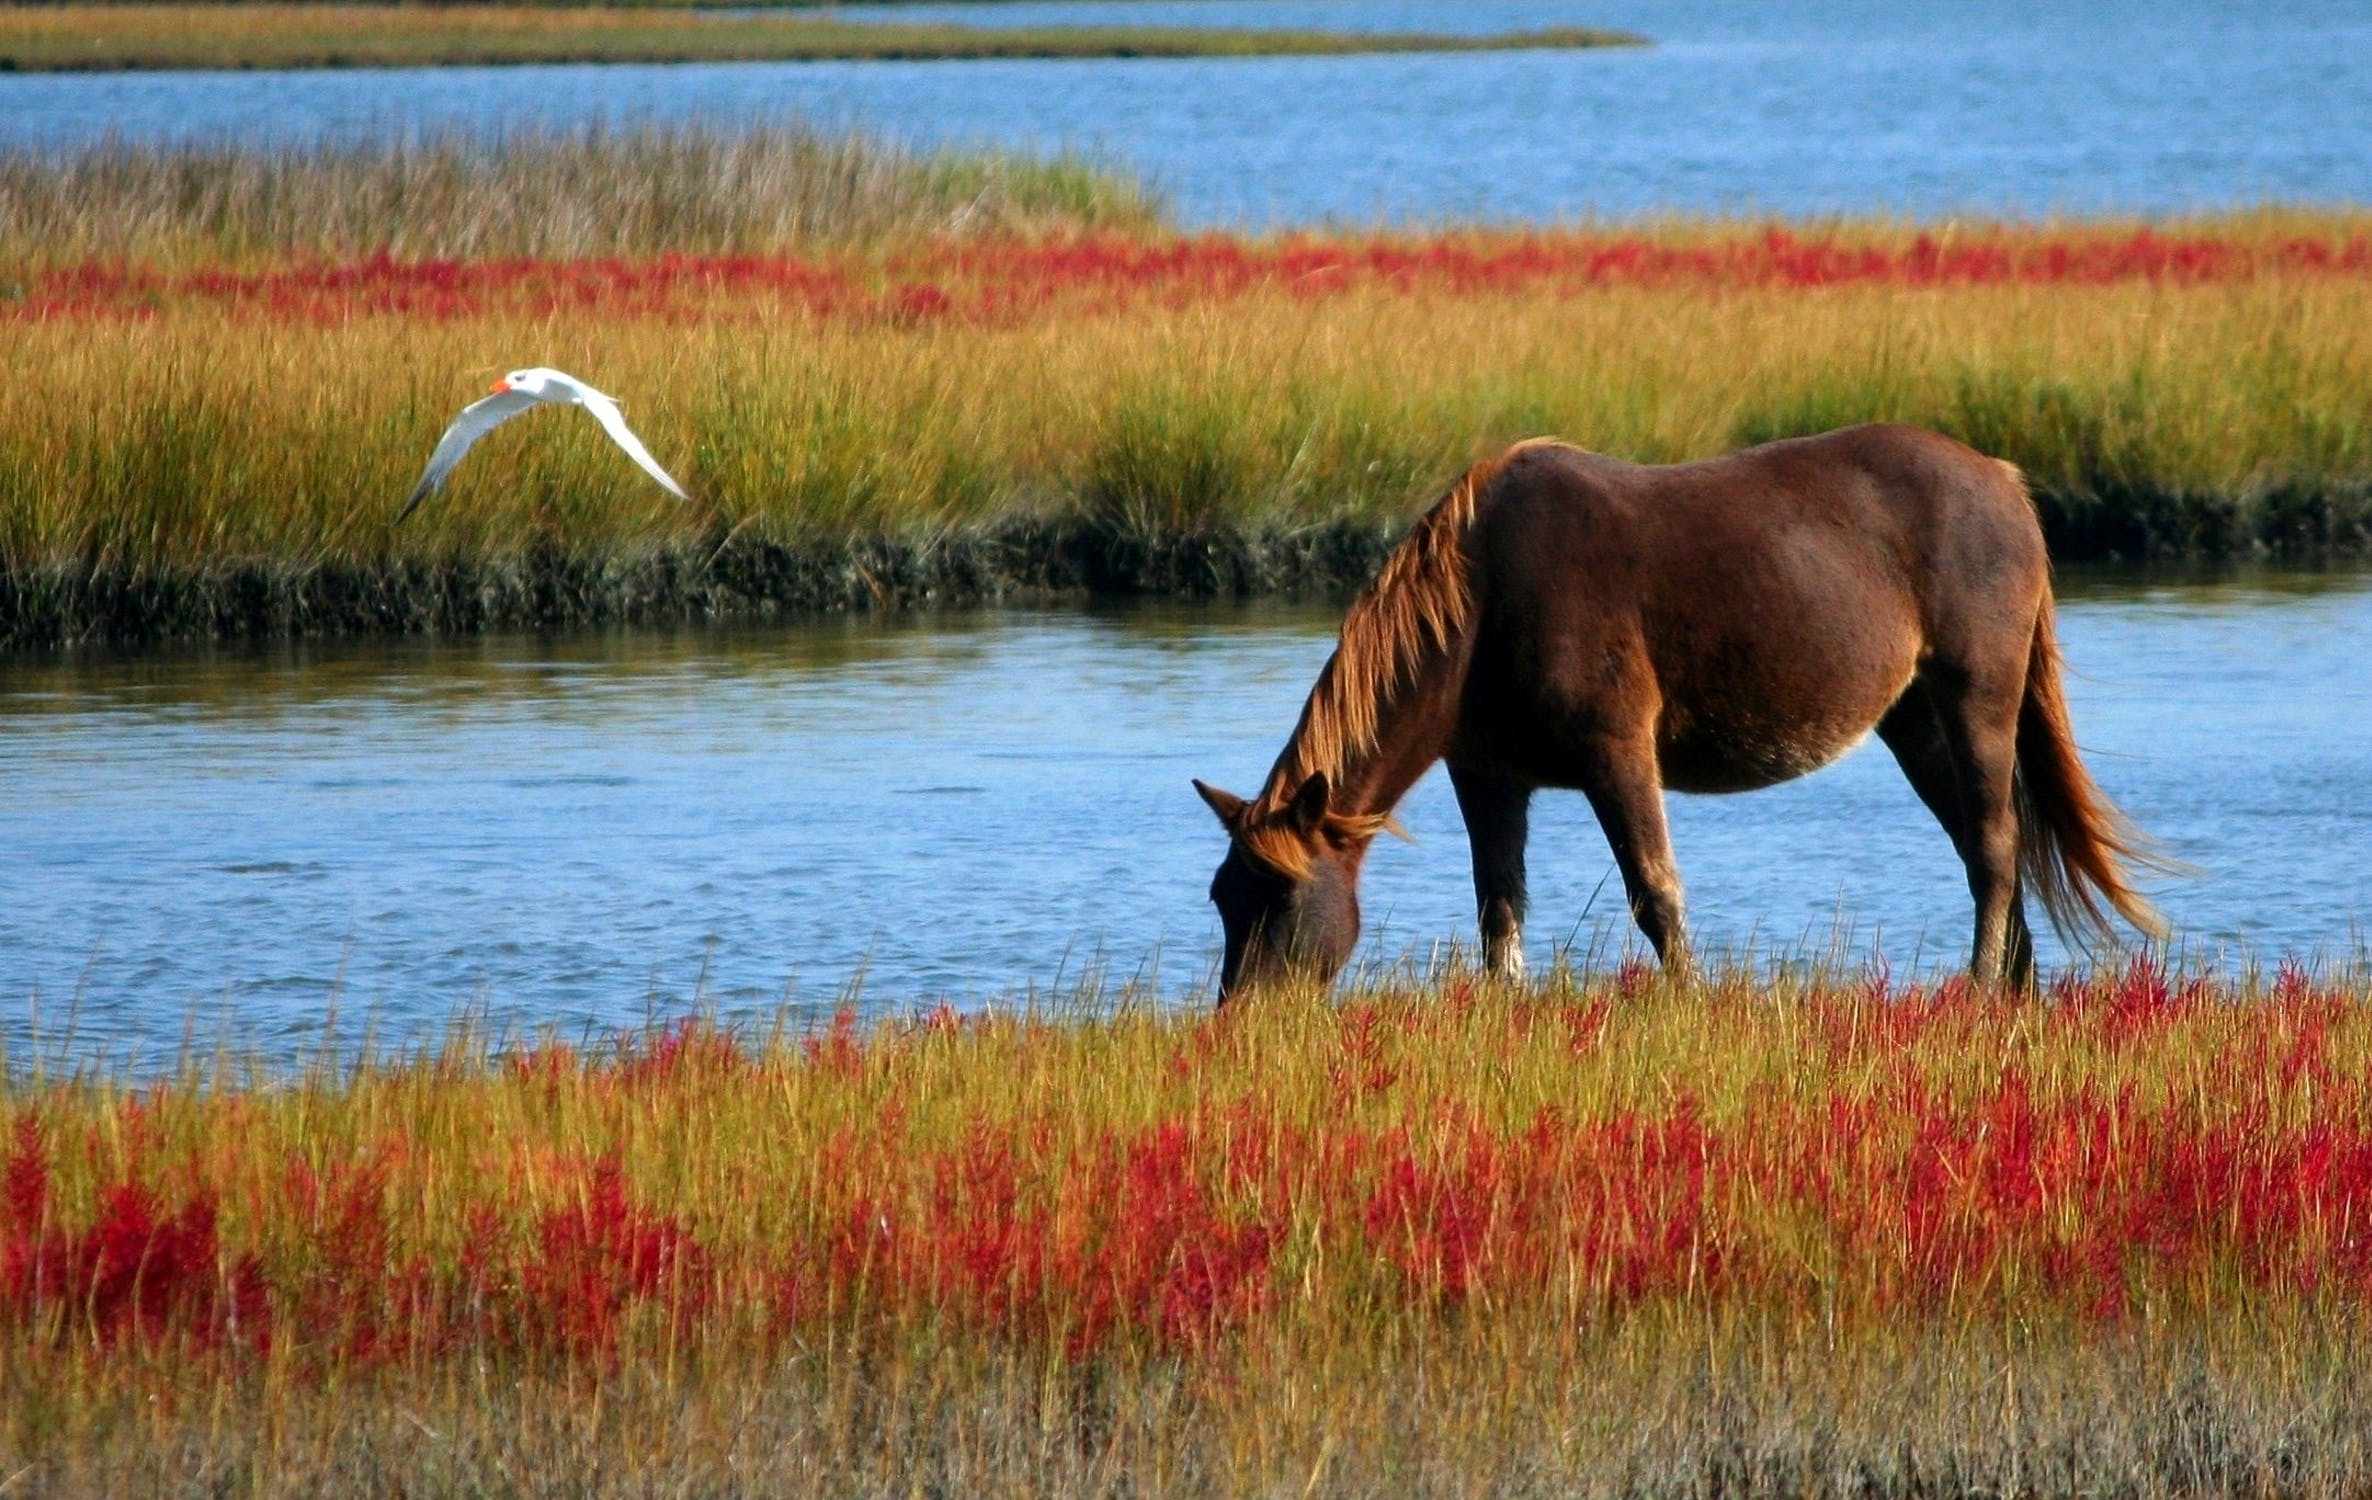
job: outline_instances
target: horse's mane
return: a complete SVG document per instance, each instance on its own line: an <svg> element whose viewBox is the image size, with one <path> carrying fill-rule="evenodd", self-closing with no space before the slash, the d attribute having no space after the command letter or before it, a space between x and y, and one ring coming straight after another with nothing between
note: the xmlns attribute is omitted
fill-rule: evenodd
<svg viewBox="0 0 2372 1500"><path fill-rule="evenodd" d="M1291 876L1306 873L1309 851L1279 820L1296 792L1312 775L1323 773L1339 786L1349 761L1375 748L1382 712L1417 674L1429 652L1445 649L1468 622L1472 608L1463 542L1480 494L1520 453L1555 441L1532 438L1470 467L1398 544L1346 614L1337 645L1309 694L1300 721L1243 821L1242 836L1252 853ZM1370 837L1392 825L1389 812L1328 815L1328 832L1343 837Z"/></svg>

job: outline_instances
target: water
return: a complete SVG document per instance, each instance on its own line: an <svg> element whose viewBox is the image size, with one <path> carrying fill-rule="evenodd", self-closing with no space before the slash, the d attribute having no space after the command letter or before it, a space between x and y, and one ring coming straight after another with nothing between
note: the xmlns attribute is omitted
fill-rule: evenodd
<svg viewBox="0 0 2372 1500"><path fill-rule="evenodd" d="M158 1057L191 1022L275 1049L317 1036L331 1007L396 1039L428 1036L465 1007L506 1025L610 1028L709 999L731 1015L826 1007L860 975L869 1006L976 1005L1100 967L1190 1003L1207 998L1219 932L1203 893L1222 842L1188 777L1251 790L1268 766L1332 640L1333 608L1231 606L845 621L803 628L0 661L0 1042L74 1027L78 1049ZM2201 872L2161 892L2192 953L2356 953L2372 886L2372 741L2372 575L2260 578L2210 587L2079 580L2063 606L2075 717L2095 773L2138 819ZM1900 969L1964 959L1968 903L1958 865L1880 747L1803 781L1749 796L1672 799L1674 835L1701 940L1714 946L1822 947L1842 918L1859 960L1881 951ZM1384 844L1370 864L1364 962L1386 962L1472 935L1463 829L1438 769L1403 808L1417 845ZM1609 954L1631 942L1602 838L1578 794L1548 793L1534 812L1535 962L1569 939Z"/></svg>
<svg viewBox="0 0 2372 1500"><path fill-rule="evenodd" d="M160 1051L191 1021L274 1048L317 1036L329 1010L417 1039L468 1007L502 1024L609 1028L706 998L732 1014L827 1005L858 980L871 1005L976 1004L1099 966L1184 1001L1206 995L1218 932L1202 894L1221 842L1187 777L1249 789L1267 768L1331 639L1332 609L1235 607L844 622L807 628L0 662L0 1045L73 1026L80 1051ZM2372 187L2372 10L2343 0L1977 6L1962 0L1187 0L1164 2L911 7L881 18L1486 30L1591 23L1647 32L1659 45L1639 51L1228 61L522 68L295 74L0 76L0 144L204 137L286 140L600 120L800 118L913 140L1088 147L1149 173L1194 224L1626 215L1648 210L1912 213L2183 210L2275 199L2355 203ZM2181 585L2096 579L2070 588L2063 624L2078 726L2099 777L2199 875L2162 893L2193 952L2358 952L2371 865L2372 579L2359 575ZM1750 797L1674 801L1674 837L1705 943L1788 948L1849 927L1848 952L1936 963L1964 952L1967 900L1956 862L1880 749L1810 779ZM1370 864L1368 963L1472 934L1463 833L1438 773L1404 809L1418 846L1387 845ZM1602 840L1577 795L1552 794L1535 810L1533 950L1629 941Z"/></svg>
<svg viewBox="0 0 2372 1500"><path fill-rule="evenodd" d="M0 77L0 143L209 136L286 140L448 126L474 130L604 119L746 120L787 115L914 140L1085 147L1143 170L1199 225L1345 220L1542 219L1650 211L1949 214L2184 210L2267 201L2360 202L2372 183L2372 9L2349 0L2088 0L2048 6L1977 5L1965 0L1776 0L1723 6L1698 0L1086 0L1082 3L925 6L843 15L1040 24L1125 22L1476 31L1594 23L1656 37L1647 50L1262 60L564 67L347 72Z"/></svg>

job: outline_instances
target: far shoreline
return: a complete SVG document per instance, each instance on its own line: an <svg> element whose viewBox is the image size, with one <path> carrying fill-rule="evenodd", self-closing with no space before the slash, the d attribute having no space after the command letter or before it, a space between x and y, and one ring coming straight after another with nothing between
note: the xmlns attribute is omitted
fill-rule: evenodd
<svg viewBox="0 0 2372 1500"><path fill-rule="evenodd" d="M581 64L1209 59L1597 49L1649 45L1649 38L1622 31L1567 27L1487 34L1063 25L1004 27L952 23L818 19L812 7L771 15L678 7L499 5L453 8L379 4L76 4L0 10L0 73L302 70Z"/></svg>

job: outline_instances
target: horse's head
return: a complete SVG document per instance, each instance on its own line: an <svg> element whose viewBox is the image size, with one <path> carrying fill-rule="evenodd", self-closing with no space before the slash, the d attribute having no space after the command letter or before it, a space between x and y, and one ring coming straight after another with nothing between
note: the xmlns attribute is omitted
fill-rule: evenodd
<svg viewBox="0 0 2372 1500"><path fill-rule="evenodd" d="M1356 945L1361 925L1356 887L1364 851L1384 819L1345 817L1329 812L1329 779L1322 773L1310 776L1282 806L1268 809L1196 780L1195 788L1230 833L1230 849L1215 874L1209 893L1224 923L1225 949L1220 988L1222 1004L1241 989L1289 975L1327 982L1344 966Z"/></svg>

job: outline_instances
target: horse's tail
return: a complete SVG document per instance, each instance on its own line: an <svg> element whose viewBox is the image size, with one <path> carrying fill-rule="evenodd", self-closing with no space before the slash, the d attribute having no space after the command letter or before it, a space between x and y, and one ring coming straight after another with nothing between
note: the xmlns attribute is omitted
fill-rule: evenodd
<svg viewBox="0 0 2372 1500"><path fill-rule="evenodd" d="M2046 593L2032 636L2024 696L2018 718L2015 787L2020 826L2020 862L2027 881L2060 934L2081 941L2108 938L2111 930L2106 905L2146 935L2162 936L2167 929L2163 916L2132 886L2132 869L2171 871L2177 866L2160 856L2090 777L2077 753L2061 683L2051 600Z"/></svg>

